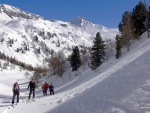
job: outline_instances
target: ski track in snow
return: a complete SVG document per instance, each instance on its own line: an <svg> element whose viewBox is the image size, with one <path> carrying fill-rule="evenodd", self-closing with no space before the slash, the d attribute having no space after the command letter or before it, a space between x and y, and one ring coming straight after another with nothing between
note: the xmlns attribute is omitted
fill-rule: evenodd
<svg viewBox="0 0 150 113"><path fill-rule="evenodd" d="M132 53L126 57L125 57L118 62L117 63L106 70L105 71L94 78L74 88L65 92L58 94L57 94L53 96L47 97L44 99L49 100L44 103L41 102L44 100L38 99L35 101L38 102L38 106L41 107L39 106L47 107L45 106L50 106L49 109L50 110L54 109L56 107L62 103L74 97L83 92L87 89L91 88L92 87L98 83L102 81L108 77L112 75L111 74L115 72L131 62L141 56L141 55L149 50L150 50L150 44L137 51ZM13 108L12 112L15 113L17 110L18 107L20 110L20 108L25 106L25 104L24 103L20 103L14 108ZM11 108L10 110L7 109L1 113L7 113L11 111ZM33 103L35 102L31 103L29 104L35 104ZM34 113L34 108L33 111Z"/></svg>

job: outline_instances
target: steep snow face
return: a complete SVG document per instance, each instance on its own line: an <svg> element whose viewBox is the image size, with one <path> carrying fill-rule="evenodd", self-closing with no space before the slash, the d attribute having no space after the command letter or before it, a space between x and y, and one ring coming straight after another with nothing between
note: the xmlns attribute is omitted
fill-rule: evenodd
<svg viewBox="0 0 150 113"><path fill-rule="evenodd" d="M65 22L56 20L46 20L39 16L40 15L36 15L26 12L25 12L17 8L7 5L0 5L0 27L4 29L0 29L0 51L5 53L7 55L14 57L19 60L25 62L34 66L38 65L42 65L43 61L43 59L50 57L52 55L53 51L57 52L61 49L66 56L70 55L72 51L72 47L80 45L84 45L87 47L91 47L93 43L93 38L95 37L96 33L96 32L100 32L104 40L109 38L110 39L114 40L115 35L118 33L118 29L110 29L103 26L94 24L90 22L83 18L79 17L69 22Z"/></svg>

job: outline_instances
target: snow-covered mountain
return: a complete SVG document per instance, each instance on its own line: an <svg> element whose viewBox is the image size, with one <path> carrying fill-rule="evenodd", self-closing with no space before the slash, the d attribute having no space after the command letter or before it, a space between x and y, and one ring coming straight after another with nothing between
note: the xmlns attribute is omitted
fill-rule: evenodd
<svg viewBox="0 0 150 113"><path fill-rule="evenodd" d="M114 40L115 35L118 33L118 29L110 29L103 26L94 24L81 17L78 17L74 19L69 22L65 22L56 20L46 20L42 17L38 15L32 14L28 12L23 11L19 9L8 5L4 4L0 5L0 41L0 51L6 54L7 55L14 57L18 60L26 63L35 66L38 64L42 64L43 60L47 57L50 57L53 51L58 52L56 51L63 50L64 54L68 56L71 52L73 46L80 45L85 45L86 47L90 47L93 43L93 38L95 37L96 33L96 32L100 32L104 40L109 38Z"/></svg>

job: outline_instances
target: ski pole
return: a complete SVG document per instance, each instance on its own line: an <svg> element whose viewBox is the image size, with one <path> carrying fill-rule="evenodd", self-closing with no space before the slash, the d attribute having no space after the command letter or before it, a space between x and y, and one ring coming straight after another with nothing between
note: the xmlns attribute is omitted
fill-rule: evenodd
<svg viewBox="0 0 150 113"><path fill-rule="evenodd" d="M40 91L38 86L38 93L37 91L38 95L39 100L40 98L39 91Z"/></svg>
<svg viewBox="0 0 150 113"><path fill-rule="evenodd" d="M11 99L12 101L13 95L12 97L8 99L7 103L10 103Z"/></svg>
<svg viewBox="0 0 150 113"><path fill-rule="evenodd" d="M26 98L28 90L25 92L25 95L24 100L26 100Z"/></svg>

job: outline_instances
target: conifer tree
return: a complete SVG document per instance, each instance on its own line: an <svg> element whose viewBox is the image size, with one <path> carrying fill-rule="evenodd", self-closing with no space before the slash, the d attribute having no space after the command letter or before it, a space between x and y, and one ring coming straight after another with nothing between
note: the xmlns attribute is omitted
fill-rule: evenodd
<svg viewBox="0 0 150 113"><path fill-rule="evenodd" d="M80 53L77 45L73 50L72 54L71 55L70 64L71 62L72 71L76 71L81 65L81 58Z"/></svg>
<svg viewBox="0 0 150 113"><path fill-rule="evenodd" d="M99 32L97 32L96 37L94 39L94 44L92 48L91 49L91 53L90 51L91 55L91 64L90 65L92 66L90 66L92 69L93 70L97 68L101 65L105 58L105 46L104 41L103 41Z"/></svg>
<svg viewBox="0 0 150 113"><path fill-rule="evenodd" d="M137 4L133 10L132 14L132 18L134 23L135 31L135 33L137 36L142 34L143 33L145 29L144 24L145 21L146 23L146 15L147 11L146 7L144 3L143 4L141 0L138 4L138 6Z"/></svg>
<svg viewBox="0 0 150 113"><path fill-rule="evenodd" d="M121 40L119 36L120 35L116 35L116 59L119 59L120 58L122 53L121 52L121 46L122 48L121 44Z"/></svg>

